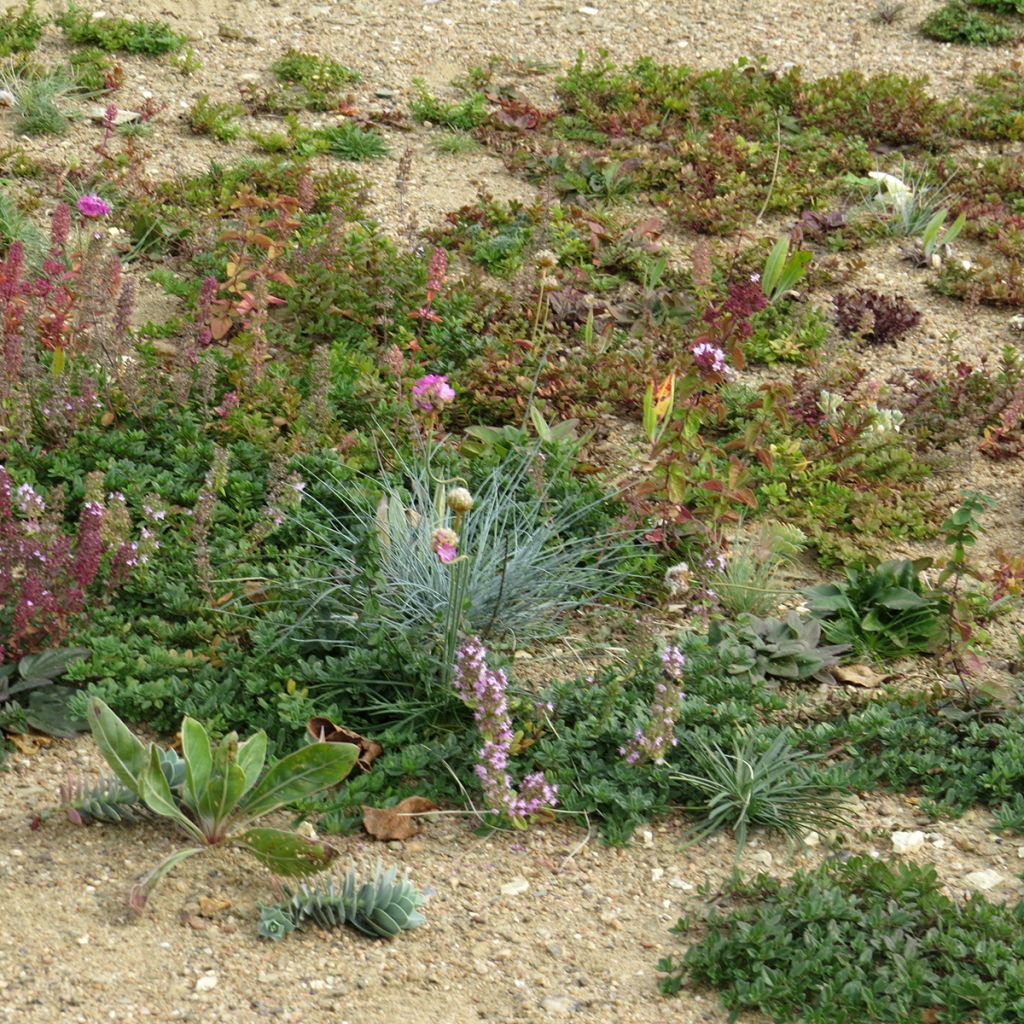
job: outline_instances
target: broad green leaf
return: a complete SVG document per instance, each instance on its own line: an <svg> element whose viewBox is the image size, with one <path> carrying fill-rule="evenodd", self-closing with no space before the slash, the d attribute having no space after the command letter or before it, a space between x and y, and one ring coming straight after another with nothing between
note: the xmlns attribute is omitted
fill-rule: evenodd
<svg viewBox="0 0 1024 1024"><path fill-rule="evenodd" d="M209 735L201 723L187 715L183 720L181 730L182 751L186 766L185 786L187 802L194 807L198 805L199 795L206 789L212 766L212 753Z"/></svg>
<svg viewBox="0 0 1024 1024"><path fill-rule="evenodd" d="M310 839L297 833L270 828L252 828L234 838L232 843L245 847L262 863L277 875L298 876L317 873L329 867L339 853L337 849L327 844Z"/></svg>
<svg viewBox="0 0 1024 1024"><path fill-rule="evenodd" d="M766 297L771 297L782 271L789 249L789 237L784 235L777 240L766 262L761 279L762 290Z"/></svg>
<svg viewBox="0 0 1024 1024"><path fill-rule="evenodd" d="M175 821L188 834L201 842L206 841L203 833L179 808L173 796L161 766L159 751L156 746L151 744L149 762L139 777L139 796L147 806L157 814Z"/></svg>
<svg viewBox="0 0 1024 1024"><path fill-rule="evenodd" d="M239 745L236 757L236 763L243 772L245 779L245 791L250 790L257 781L264 767L267 747L267 737L264 731L260 730Z"/></svg>
<svg viewBox="0 0 1024 1024"><path fill-rule="evenodd" d="M928 606L928 601L919 595L908 589L901 587L892 587L878 596L878 603L887 608L894 610L902 610L915 609Z"/></svg>
<svg viewBox="0 0 1024 1024"><path fill-rule="evenodd" d="M87 720L98 747L119 781L135 794L140 795L138 780L145 768L149 758L148 747L141 742L100 698L92 697L87 708Z"/></svg>
<svg viewBox="0 0 1024 1024"><path fill-rule="evenodd" d="M174 852L162 861L132 889L129 899L129 906L137 913L141 914L149 895L162 878L179 863L196 854L202 852L203 847L189 847Z"/></svg>
<svg viewBox="0 0 1024 1024"><path fill-rule="evenodd" d="M213 762L207 786L198 796L195 808L201 828L208 841L221 838L224 824L236 808L246 789L246 776L235 760L237 749L231 735L223 739L213 753Z"/></svg>
<svg viewBox="0 0 1024 1024"><path fill-rule="evenodd" d="M275 764L245 799L241 809L246 821L255 820L271 811L334 785L346 777L351 770L358 755L358 748L352 744L314 743L290 754Z"/></svg>
<svg viewBox="0 0 1024 1024"><path fill-rule="evenodd" d="M37 678L52 679L64 673L69 663L76 659L89 656L90 650L81 647L55 648L31 655L27 655L21 658L18 664L19 675L24 679L33 679Z"/></svg>

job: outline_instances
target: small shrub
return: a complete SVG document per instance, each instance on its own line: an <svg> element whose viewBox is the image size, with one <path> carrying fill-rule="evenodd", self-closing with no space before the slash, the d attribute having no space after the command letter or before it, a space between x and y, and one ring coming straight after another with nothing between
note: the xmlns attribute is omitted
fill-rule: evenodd
<svg viewBox="0 0 1024 1024"><path fill-rule="evenodd" d="M1009 26L967 6L959 0L954 0L929 15L920 23L920 31L927 37L935 41L975 46L997 46L1017 40L1019 33Z"/></svg>
<svg viewBox="0 0 1024 1024"><path fill-rule="evenodd" d="M36 13L34 0L28 0L19 11L12 7L0 14L0 57L8 56L15 53L25 53L34 51L47 20Z"/></svg>
<svg viewBox="0 0 1024 1024"><path fill-rule="evenodd" d="M235 104L213 102L207 94L203 93L197 98L188 112L187 119L191 131L198 135L209 135L222 142L228 142L238 138L242 130L237 118L244 113L244 109Z"/></svg>
<svg viewBox="0 0 1024 1024"><path fill-rule="evenodd" d="M906 299L899 295L887 296L869 289L860 288L852 292L841 292L833 298L836 321L846 337L857 337L872 345L894 344L905 334L920 322L921 313L912 307Z"/></svg>
<svg viewBox="0 0 1024 1024"><path fill-rule="evenodd" d="M935 868L856 857L843 864L830 861L810 871L801 871L785 884L761 875L748 884L731 883L728 889L735 908L723 914L714 908L700 925L701 935L679 961L667 957L659 963L661 991L673 995L690 986L716 988L735 1020L743 1011L760 1011L779 1024L847 1024L851 1021L933 1021L1003 1024L1018 1019L1024 988L1019 966L1024 955L1024 929L1020 914L1010 907L994 905L977 894L961 905L944 895ZM690 933L695 923L680 919L674 931Z"/></svg>
<svg viewBox="0 0 1024 1024"><path fill-rule="evenodd" d="M57 21L69 43L76 45L94 46L109 52L123 52L156 56L180 49L187 40L185 36L174 32L167 23L156 20L134 19L107 16L94 18L90 13L70 4L67 10Z"/></svg>

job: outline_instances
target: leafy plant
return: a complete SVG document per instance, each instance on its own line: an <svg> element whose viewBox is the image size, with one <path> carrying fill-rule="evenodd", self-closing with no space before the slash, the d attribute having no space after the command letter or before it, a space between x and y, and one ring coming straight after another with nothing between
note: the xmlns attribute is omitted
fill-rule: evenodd
<svg viewBox="0 0 1024 1024"><path fill-rule="evenodd" d="M936 816L955 817L978 805L987 807L1010 828L1015 808L1024 796L1024 720L1020 714L1019 701L1000 703L975 691L951 695L943 693L905 695L871 702L867 707L810 728L804 737L816 750L837 752L835 762L827 771L828 780L839 789L868 790L883 786L891 789L919 793L923 811Z"/></svg>
<svg viewBox="0 0 1024 1024"><path fill-rule="evenodd" d="M238 104L213 102L207 93L202 93L196 99L187 114L187 120L192 133L200 135L209 135L222 142L233 141L241 135L242 128L237 119L245 112Z"/></svg>
<svg viewBox="0 0 1024 1024"><path fill-rule="evenodd" d="M365 128L351 121L345 121L339 124L330 126L320 131L320 136L329 154L343 160L358 161L383 157L387 154L388 148L379 132L369 128Z"/></svg>
<svg viewBox="0 0 1024 1024"><path fill-rule="evenodd" d="M53 682L66 671L69 662L89 655L87 648L72 647L68 648L55 648L35 654L26 655L15 661L0 665L0 715L7 719L12 715L9 705L20 704L20 715L29 727L50 735L66 737L75 735L80 729L79 724L68 718L65 709L68 697L74 692L66 687L55 687ZM19 695L19 700L15 703L14 698Z"/></svg>
<svg viewBox="0 0 1024 1024"><path fill-rule="evenodd" d="M836 321L845 335L858 337L870 344L894 344L905 334L920 322L921 314L901 295L888 296L870 289L859 288L851 292L839 292L833 299Z"/></svg>
<svg viewBox="0 0 1024 1024"><path fill-rule="evenodd" d="M186 716L181 727L185 779L177 796L171 789L158 746L141 742L101 699L93 697L89 702L87 716L95 741L118 781L135 795L156 815L170 819L198 845L174 851L133 888L129 905L140 913L151 891L173 867L207 847L224 843L246 849L277 875L306 875L325 869L338 851L293 832L251 825L256 820L280 808L337 784L349 773L359 753L352 744L314 743L285 756L263 775L267 744L266 733L259 731L240 744L236 733L230 733L214 746L203 724Z"/></svg>
<svg viewBox="0 0 1024 1024"><path fill-rule="evenodd" d="M709 626L708 641L723 659L725 670L732 675L745 674L752 678L776 682L780 680L795 682L803 681L832 682L829 669L835 666L849 645L843 643L828 645L820 644L822 628L818 622L801 618L797 612L790 612L785 619L756 617L748 614L740 615L735 622L715 621Z"/></svg>
<svg viewBox="0 0 1024 1024"><path fill-rule="evenodd" d="M769 304L775 304L782 300L799 282L805 275L812 256L812 252L801 250L790 251L790 237L784 234L777 240L768 257L760 277L761 288Z"/></svg>
<svg viewBox="0 0 1024 1024"><path fill-rule="evenodd" d="M36 13L34 0L27 0L21 8L9 7L0 16L0 58L16 53L27 53L35 49L47 20Z"/></svg>
<svg viewBox="0 0 1024 1024"><path fill-rule="evenodd" d="M187 41L186 37L173 31L167 23L157 20L133 19L108 16L96 17L71 3L63 14L56 20L70 44L95 46L107 51L115 51L156 56L180 49Z"/></svg>
<svg viewBox="0 0 1024 1024"><path fill-rule="evenodd" d="M341 91L344 86L357 83L361 80L361 75L356 71L327 56L291 49L271 64L270 71L283 87L276 92L270 92L259 97L260 104L272 112L283 113L304 109L320 112L326 112L336 108L341 100Z"/></svg>
<svg viewBox="0 0 1024 1024"><path fill-rule="evenodd" d="M414 79L412 84L417 94L410 105L410 112L415 119L421 122L427 122L455 130L468 132L478 127L487 119L488 109L486 97L482 92L472 92L459 102L446 102L430 93L421 79Z"/></svg>
<svg viewBox="0 0 1024 1024"><path fill-rule="evenodd" d="M740 543L733 545L718 572L713 571L709 580L719 604L729 613L763 615L774 608L785 591L775 583L776 574L782 566L795 560L807 543L807 538L798 528L775 522L762 524Z"/></svg>
<svg viewBox="0 0 1024 1024"><path fill-rule="evenodd" d="M354 868L341 875L326 876L302 883L295 889L283 885L285 900L280 904L262 907L258 932L263 937L278 940L307 921L323 929L348 925L374 938L394 938L402 931L418 927L425 920L418 911L424 900L407 879L399 879L395 868L384 870L379 861L374 877L360 884Z"/></svg>
<svg viewBox="0 0 1024 1024"><path fill-rule="evenodd" d="M937 251L951 244L960 234L968 222L966 216L962 211L949 227L943 228L948 215L948 210L943 209L936 212L926 225L921 235L922 254L926 263L930 264Z"/></svg>
<svg viewBox="0 0 1024 1024"><path fill-rule="evenodd" d="M818 755L797 749L794 735L789 729L779 732L765 749L761 732L735 738L732 753L725 752L718 744L694 740L689 752L698 771L672 774L672 778L697 790L704 799L685 810L698 813L702 819L691 831L692 842L696 843L726 828L731 829L737 842L736 861L742 853L751 827L762 827L781 832L792 842L799 842L808 831L832 828L846 823L840 813L841 800L828 785L822 782L816 770L821 761Z"/></svg>
<svg viewBox="0 0 1024 1024"><path fill-rule="evenodd" d="M941 42L978 46L996 46L1008 43L1018 38L1019 33L1009 26L973 9L959 0L953 0L928 15L920 24L920 30L926 37Z"/></svg>
<svg viewBox="0 0 1024 1024"><path fill-rule="evenodd" d="M883 661L931 650L939 638L948 612L946 598L925 587L920 574L930 563L929 559L915 561L903 560L884 561L872 569L848 569L845 580L835 584L822 584L803 591L810 614L821 621L826 636L832 641L848 645L853 655L864 655Z"/></svg>
<svg viewBox="0 0 1024 1024"><path fill-rule="evenodd" d="M432 139L431 145L437 152L448 155L463 155L478 152L481 148L480 143L470 135L457 131L451 131L439 135Z"/></svg>
<svg viewBox="0 0 1024 1024"><path fill-rule="evenodd" d="M854 1020L978 1022L997 1024L1016 1018L1024 993L1019 964L1024 954L1024 927L1019 913L1009 906L993 905L977 894L961 904L944 895L934 865L891 864L868 857L854 857L844 864L830 861L781 883L762 874L748 884L734 882L727 888L735 906L724 915L714 908L700 924L701 934L681 959L663 958L657 968L666 975L659 983L664 994L675 994L690 986L716 988L734 1020L744 1011L761 1011L775 1021L808 1024L844 1024ZM686 935L697 923L681 919L673 930Z"/></svg>

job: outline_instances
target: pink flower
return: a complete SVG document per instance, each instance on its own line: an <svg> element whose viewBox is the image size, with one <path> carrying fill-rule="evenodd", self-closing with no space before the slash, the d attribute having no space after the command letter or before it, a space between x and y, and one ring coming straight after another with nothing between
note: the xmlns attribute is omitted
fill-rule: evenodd
<svg viewBox="0 0 1024 1024"><path fill-rule="evenodd" d="M447 375L428 374L422 377L413 384L412 391L415 404L421 409L428 412L439 411L456 398L456 392L449 386Z"/></svg>
<svg viewBox="0 0 1024 1024"><path fill-rule="evenodd" d="M97 194L86 194L79 198L76 205L78 210L84 217L92 219L105 217L111 213L112 207Z"/></svg>
<svg viewBox="0 0 1024 1024"><path fill-rule="evenodd" d="M457 554L458 536L454 531L444 528L440 528L433 531L431 538L431 548L442 563L448 564L455 560Z"/></svg>

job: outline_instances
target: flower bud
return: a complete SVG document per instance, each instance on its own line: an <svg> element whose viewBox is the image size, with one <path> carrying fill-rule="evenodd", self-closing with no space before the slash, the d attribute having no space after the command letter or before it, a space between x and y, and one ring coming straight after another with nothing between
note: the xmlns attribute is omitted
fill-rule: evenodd
<svg viewBox="0 0 1024 1024"><path fill-rule="evenodd" d="M473 498L469 490L463 487L456 487L449 491L447 497L447 507L453 512L460 515L470 511L473 505Z"/></svg>

